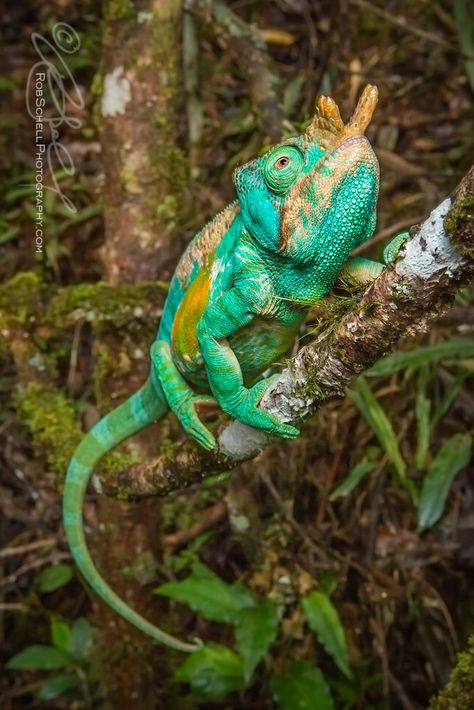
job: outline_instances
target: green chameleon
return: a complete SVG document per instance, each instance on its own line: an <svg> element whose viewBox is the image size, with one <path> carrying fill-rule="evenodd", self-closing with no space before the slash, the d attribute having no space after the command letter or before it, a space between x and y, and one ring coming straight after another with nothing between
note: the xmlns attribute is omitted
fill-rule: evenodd
<svg viewBox="0 0 474 710"><path fill-rule="evenodd" d="M312 304L329 293L342 270L361 283L374 279L384 266L366 259L349 257L352 250L374 234L379 176L377 159L364 133L377 103L377 88L369 85L364 89L351 120L345 125L332 98L319 97L315 115L305 134L284 141L260 157L234 170L236 199L200 231L186 249L173 276L158 333L151 349L151 374L141 389L94 426L74 452L67 473L64 495L64 522L67 538L77 566L94 591L119 614L159 642L181 651L193 651L198 647L172 637L143 618L118 597L98 573L87 549L83 530L82 509L86 488L97 461L118 443L172 411L177 416L186 432L208 450L216 446L215 438L198 417L196 405L215 400L222 410L241 422L277 436L295 438L300 431L258 408L258 404L273 378L261 379L261 374L288 350L298 333ZM394 258L405 236L397 236L384 255L386 263Z"/></svg>

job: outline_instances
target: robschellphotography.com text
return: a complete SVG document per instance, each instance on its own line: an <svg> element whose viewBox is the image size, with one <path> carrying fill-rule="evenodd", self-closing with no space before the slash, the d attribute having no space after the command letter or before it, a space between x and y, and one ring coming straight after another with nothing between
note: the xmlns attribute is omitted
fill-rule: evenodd
<svg viewBox="0 0 474 710"><path fill-rule="evenodd" d="M36 253L43 253L43 226L44 222L43 215L43 211L44 205L43 201L44 155L46 147L44 140L44 126L43 119L44 109L46 102L44 96L44 83L47 75L43 72L36 72L35 89L35 144L36 148L35 165L35 246Z"/></svg>
<svg viewBox="0 0 474 710"><path fill-rule="evenodd" d="M61 129L64 125L73 129L80 129L82 125L81 119L67 114L71 110L81 111L84 107L83 96L68 67L65 56L76 53L81 45L79 36L73 28L66 23L60 22L53 26L51 32L51 40L37 33L32 33L31 40L39 59L30 70L26 88L26 106L28 114L35 121L34 192L35 215L34 220L34 247L36 255L42 255L46 237L45 230L45 190L51 191L57 194L66 208L72 213L76 213L77 209L71 200L61 189L60 180L74 175L75 169L72 157L65 145L60 142Z"/></svg>

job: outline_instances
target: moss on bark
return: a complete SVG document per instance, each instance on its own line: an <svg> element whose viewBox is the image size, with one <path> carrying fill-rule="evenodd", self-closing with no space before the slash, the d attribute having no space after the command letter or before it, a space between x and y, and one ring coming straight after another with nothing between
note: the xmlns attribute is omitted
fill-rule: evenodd
<svg viewBox="0 0 474 710"><path fill-rule="evenodd" d="M14 400L20 419L27 424L31 432L35 446L45 455L50 469L58 475L64 477L68 462L83 433L77 421L75 411L71 401L61 392L54 388L35 382L31 382L25 386L19 387L14 396Z"/></svg>
<svg viewBox="0 0 474 710"><path fill-rule="evenodd" d="M469 640L467 650L459 654L455 665L451 673L449 681L445 688L430 702L429 710L472 710L474 703L474 633Z"/></svg>

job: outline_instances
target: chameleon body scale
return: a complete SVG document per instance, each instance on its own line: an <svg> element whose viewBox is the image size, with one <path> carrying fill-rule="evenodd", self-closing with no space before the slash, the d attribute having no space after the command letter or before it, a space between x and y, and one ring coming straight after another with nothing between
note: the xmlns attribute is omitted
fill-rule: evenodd
<svg viewBox="0 0 474 710"><path fill-rule="evenodd" d="M374 278L383 267L376 262L350 258L350 252L372 235L374 229L379 176L377 159L363 134L378 100L376 88L365 88L350 122L344 126L335 103L326 97L319 98L316 114L305 134L288 140L234 171L236 200L204 227L187 247L174 274L157 336L151 348L151 374L141 389L95 425L79 445L68 467L64 495L64 524L69 545L78 568L95 592L119 614L160 643L184 651L196 650L196 645L175 639L147 621L120 599L99 575L87 549L83 530L82 507L88 482L98 460L121 441L161 418L169 409L178 417L185 431L207 449L215 446L215 438L199 419L195 406L213 397L224 411L242 422L276 435L292 438L298 435L298 430L257 408L269 381L258 377L291 347L312 303L328 294L342 269L362 281Z"/></svg>

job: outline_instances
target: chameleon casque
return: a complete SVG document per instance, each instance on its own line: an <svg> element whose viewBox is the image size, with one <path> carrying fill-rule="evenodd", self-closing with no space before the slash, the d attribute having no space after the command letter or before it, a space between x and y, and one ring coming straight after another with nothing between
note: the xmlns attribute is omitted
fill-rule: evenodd
<svg viewBox="0 0 474 710"><path fill-rule="evenodd" d="M314 118L304 134L289 139L234 171L236 199L197 234L183 254L173 277L157 336L151 348L151 374L140 390L102 419L91 430L77 447L68 468L64 493L64 523L68 542L77 566L94 591L119 614L159 642L182 651L194 651L198 646L180 641L151 624L117 596L98 573L87 549L83 530L82 507L88 482L98 460L118 443L172 411L187 433L208 450L216 445L213 435L198 418L196 406L213 398L225 412L240 421L275 435L290 438L298 436L298 430L257 408L260 400L273 378L261 379L261 374L290 348L312 304L329 293L342 269L361 283L375 278L384 267L376 261L350 257L350 252L374 233L379 176L378 161L364 133L377 103L377 87L365 87L350 121L345 125L332 98L319 97ZM394 257L402 240L396 236L384 253L386 263Z"/></svg>

